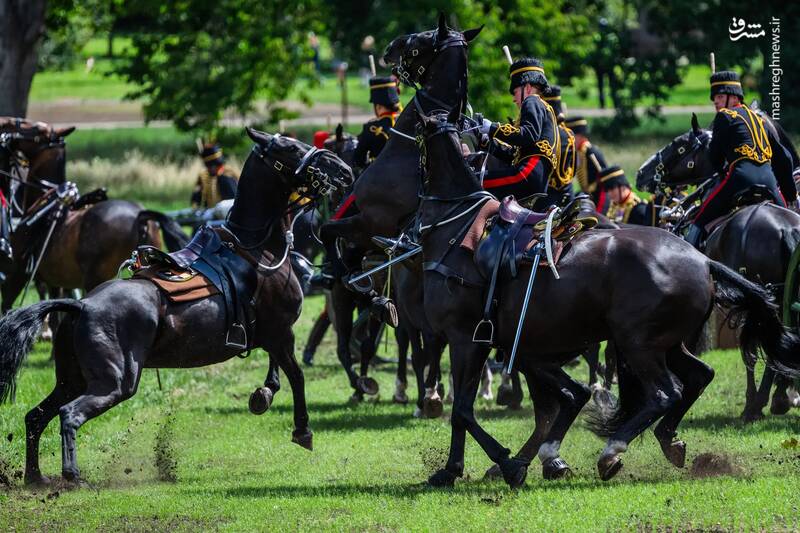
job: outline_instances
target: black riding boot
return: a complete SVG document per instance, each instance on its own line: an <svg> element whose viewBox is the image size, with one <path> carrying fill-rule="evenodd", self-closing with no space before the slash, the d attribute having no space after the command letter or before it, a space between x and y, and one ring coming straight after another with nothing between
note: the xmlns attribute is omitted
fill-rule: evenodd
<svg viewBox="0 0 800 533"><path fill-rule="evenodd" d="M310 288L310 281L314 273L313 267L307 258L298 252L292 251L290 255L291 266L301 285L304 295L308 295Z"/></svg>
<svg viewBox="0 0 800 533"><path fill-rule="evenodd" d="M9 207L5 205L0 206L0 264L12 263L13 259L13 254L10 242L11 223Z"/></svg>

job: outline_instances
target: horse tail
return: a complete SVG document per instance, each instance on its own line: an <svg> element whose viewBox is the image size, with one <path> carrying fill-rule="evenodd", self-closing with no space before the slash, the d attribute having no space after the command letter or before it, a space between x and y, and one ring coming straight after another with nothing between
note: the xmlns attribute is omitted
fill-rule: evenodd
<svg viewBox="0 0 800 533"><path fill-rule="evenodd" d="M137 224L140 230L140 244L147 244L148 234L148 222L153 221L159 225L164 235L164 241L167 247L168 251L173 252L182 249L189 242L189 238L178 223L170 217L163 213L151 210L142 210L137 216Z"/></svg>
<svg viewBox="0 0 800 533"><path fill-rule="evenodd" d="M24 308L14 309L0 319L0 405L8 400L14 401L16 387L16 377L22 364L25 360L40 332L45 318L48 314L57 311L64 311L70 313L80 312L83 305L80 301L72 299L58 299L39 302Z"/></svg>
<svg viewBox="0 0 800 533"><path fill-rule="evenodd" d="M641 384L631 370L622 353L617 348L614 355L617 363L618 390L619 396L615 402L612 395L607 395L607 400L601 404L594 401L586 407L586 425L588 429L599 437L608 438L615 434L623 424L639 411L645 399Z"/></svg>
<svg viewBox="0 0 800 533"><path fill-rule="evenodd" d="M766 363L776 371L790 377L800 377L800 336L784 327L778 315L778 307L767 289L750 281L719 262L709 261L711 275L716 285L715 302L729 309L728 320L732 326L741 325L740 342L743 360L749 367L754 364L759 354L763 354Z"/></svg>

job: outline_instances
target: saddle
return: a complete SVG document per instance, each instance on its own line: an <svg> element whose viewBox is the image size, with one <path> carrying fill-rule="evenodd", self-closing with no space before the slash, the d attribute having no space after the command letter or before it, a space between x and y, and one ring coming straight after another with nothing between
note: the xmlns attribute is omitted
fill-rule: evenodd
<svg viewBox="0 0 800 533"><path fill-rule="evenodd" d="M255 321L254 316L255 295L258 287L258 278L254 261L247 259L235 251L235 243L222 240L221 233L225 230L203 227L183 249L169 254L152 246L140 246L136 252L134 277L149 279L169 294L166 283L159 283L156 278L180 284L200 277L206 281L202 284L200 293L195 292L193 297L205 297L218 293L224 297L226 316L226 345L242 350L248 350L251 346L250 342ZM209 284L217 291L210 291ZM175 286L170 287L174 292Z"/></svg>
<svg viewBox="0 0 800 533"><path fill-rule="evenodd" d="M772 203L774 200L773 196L768 187L762 184L755 184L741 191L734 196L732 200L732 211L720 217L713 219L705 226L706 234L710 236L711 233L736 214L741 208L752 205Z"/></svg>
<svg viewBox="0 0 800 533"><path fill-rule="evenodd" d="M522 263L533 263L536 254L535 247L544 245L546 222L551 213L537 213L520 206L513 197L509 195L498 205L486 207L486 209L496 209L496 216L479 233L471 228L466 235L461 247L473 250L475 263L478 271L484 279L489 281L483 320L477 324L472 341L493 344L494 328L491 318L496 302L494 295L498 280L508 280L516 277ZM553 243L553 262L556 264L566 244L580 233L596 225L597 218L582 213L582 197L578 196L560 211L553 216L551 236ZM486 213L479 213L476 222L487 221ZM484 234L476 248L474 240L475 234ZM547 266L545 262L540 262L538 266Z"/></svg>
<svg viewBox="0 0 800 533"><path fill-rule="evenodd" d="M87 206L96 204L107 200L108 198L106 188L102 187L103 188L98 188L80 196L71 207L72 210L77 211Z"/></svg>

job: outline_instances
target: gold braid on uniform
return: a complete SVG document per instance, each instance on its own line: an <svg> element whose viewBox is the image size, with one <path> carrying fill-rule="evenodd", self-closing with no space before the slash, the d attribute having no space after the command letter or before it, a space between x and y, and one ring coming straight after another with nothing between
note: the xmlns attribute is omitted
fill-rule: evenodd
<svg viewBox="0 0 800 533"><path fill-rule="evenodd" d="M208 173L208 171L204 171L200 174L199 178L201 189L201 206L208 207L212 207L218 204L221 200L221 196L219 192L218 185L217 176L213 176Z"/></svg>
<svg viewBox="0 0 800 533"><path fill-rule="evenodd" d="M627 199L621 204L612 203L607 212L606 216L615 222L627 223L629 219L632 209L637 205L644 201L631 191L629 194Z"/></svg>
<svg viewBox="0 0 800 533"><path fill-rule="evenodd" d="M743 159L750 160L758 164L762 164L771 160L772 156L772 150L764 127L763 120L746 106L742 105L748 115L748 119L733 109L722 108L721 111L736 119L741 119L747 128L755 146L751 146L745 143L733 149L735 152L742 155L730 163L730 166Z"/></svg>
<svg viewBox="0 0 800 533"><path fill-rule="evenodd" d="M589 161L587 156L588 150L591 146L590 142L586 140L577 152L582 156L577 158L576 175L581 191L587 193L593 193L596 187L595 183L590 185L588 179L588 165Z"/></svg>

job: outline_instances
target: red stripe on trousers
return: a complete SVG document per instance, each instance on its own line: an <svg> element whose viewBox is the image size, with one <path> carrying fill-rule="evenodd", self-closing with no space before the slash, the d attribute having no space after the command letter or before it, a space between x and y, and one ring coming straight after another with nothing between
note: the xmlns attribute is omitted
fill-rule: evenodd
<svg viewBox="0 0 800 533"><path fill-rule="evenodd" d="M526 179L539 162L539 156L537 155L531 157L523 168L523 169L513 175L486 180L484 180L484 189L489 189L511 184L517 183Z"/></svg>
<svg viewBox="0 0 800 533"><path fill-rule="evenodd" d="M349 208L356 199L354 194L350 194L345 200L342 204L337 210L332 217L332 220L339 220Z"/></svg>
<svg viewBox="0 0 800 533"><path fill-rule="evenodd" d="M3 207L7 207L7 201L3 192L0 189L0 203L2 206Z"/></svg>
<svg viewBox="0 0 800 533"><path fill-rule="evenodd" d="M607 213L601 211L603 210L605 205L606 191L605 189L601 187L598 197L598 205L596 206L597 212L603 215L606 215Z"/></svg>
<svg viewBox="0 0 800 533"><path fill-rule="evenodd" d="M703 203L699 211L694 220L695 223L703 213L707 206L711 201L722 189L726 185L730 178L734 168L731 164L725 178L712 192L709 196Z"/></svg>

